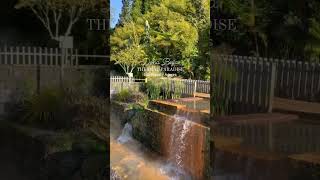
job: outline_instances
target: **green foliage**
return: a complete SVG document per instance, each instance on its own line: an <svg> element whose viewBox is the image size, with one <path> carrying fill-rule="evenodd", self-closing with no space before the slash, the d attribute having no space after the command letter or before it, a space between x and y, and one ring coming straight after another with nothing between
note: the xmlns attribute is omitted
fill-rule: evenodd
<svg viewBox="0 0 320 180"><path fill-rule="evenodd" d="M147 81L147 83L145 83L145 89L146 93L151 100L158 99L160 98L161 88L160 84L156 81L150 79L150 80Z"/></svg>
<svg viewBox="0 0 320 180"><path fill-rule="evenodd" d="M182 90L185 88L185 84L182 82L178 80L174 80L169 78L149 78L147 82L142 88L142 92L143 91L148 95L149 99L153 99L151 100L158 99L165 99L176 98L180 98L182 94ZM171 88L175 87L174 88L174 89Z"/></svg>
<svg viewBox="0 0 320 180"><path fill-rule="evenodd" d="M187 61L191 59L197 52L196 46L198 39L198 33L196 28L192 26L192 24L187 21L184 16L176 12L172 11L163 5L159 6L154 6L150 12L146 13L144 17L139 21L141 24L148 20L150 27L150 46L154 46L154 48L157 52L161 58L169 58L182 61Z"/></svg>
<svg viewBox="0 0 320 180"><path fill-rule="evenodd" d="M234 32L230 31L228 33L216 31L213 31L212 35L214 38L213 42L215 47L226 44L232 48L239 55L252 55L268 57L279 57L284 59L315 60L319 59L319 40L317 37L317 31L320 20L320 16L319 12L320 8L320 2L313 0L307 2L282 0L277 1L257 0L251 0L247 1L239 0L223 0L218 2L221 4L218 12L215 8L212 12L218 14L223 18L237 18L237 31Z"/></svg>
<svg viewBox="0 0 320 180"><path fill-rule="evenodd" d="M144 46L141 42L144 31L143 26L137 25L132 22L127 22L129 23L124 24L124 26L117 28L113 34L112 34L110 42L112 48L111 51L111 61L113 61L117 64L121 66L125 73L132 73L136 66L141 65L147 61Z"/></svg>
<svg viewBox="0 0 320 180"><path fill-rule="evenodd" d="M320 24L315 18L311 18L313 19L310 19L310 26L311 26L309 30L309 40L307 43L305 48L306 52L310 54L310 59L313 60L318 61L319 63L320 51Z"/></svg>
<svg viewBox="0 0 320 180"><path fill-rule="evenodd" d="M119 22L119 24L123 25L124 24L127 22L129 22L131 19L131 13L130 4L130 0L122 0L122 6Z"/></svg>
<svg viewBox="0 0 320 180"><path fill-rule="evenodd" d="M50 89L49 88L42 90L39 94L35 94L31 96L26 98L23 105L23 110L25 113L23 120L28 123L41 125L51 123L55 121L58 121L58 117L59 119L63 113L63 109L66 102L64 100L64 92L58 89L53 89L55 88Z"/></svg>
<svg viewBox="0 0 320 180"><path fill-rule="evenodd" d="M125 49L133 42L141 47L145 53L147 62L152 62L156 60L168 58L177 61L184 66L185 73L179 74L189 78L203 78L207 77L208 69L205 67L208 67L209 35L210 28L209 13L209 0L200 0L196 2L187 0L176 1L168 0L152 0L148 1L138 0L133 0L131 10L132 21L115 28L115 31L111 38L112 54L116 54L123 50L125 54L131 56L131 54ZM129 64L130 60L122 63L123 64ZM136 64L144 65L142 61L141 61ZM133 38L133 33L139 38ZM117 58L120 59L128 59L126 58ZM135 29L135 33L131 32Z"/></svg>
<svg viewBox="0 0 320 180"><path fill-rule="evenodd" d="M109 126L108 122L109 116L109 109L108 101L107 99L102 97L86 96L82 96L73 100L72 103L73 108L76 109L77 114L76 115L74 119L73 117L73 126L76 127L89 129L93 131L95 129L97 134L98 134L106 138L107 136Z"/></svg>
<svg viewBox="0 0 320 180"><path fill-rule="evenodd" d="M142 9L143 5L142 2L143 4L142 0L134 0L132 5L132 9L131 14L133 20L136 21L137 19L138 18L142 16Z"/></svg>
<svg viewBox="0 0 320 180"><path fill-rule="evenodd" d="M126 102L129 101L131 94L128 89L124 89L122 90L114 96L114 100L122 102Z"/></svg>
<svg viewBox="0 0 320 180"><path fill-rule="evenodd" d="M122 89L122 90L115 94L113 97L114 100L117 101L128 103L138 103L140 102L145 103L146 99L146 97L143 93L136 91L134 91L130 89Z"/></svg>

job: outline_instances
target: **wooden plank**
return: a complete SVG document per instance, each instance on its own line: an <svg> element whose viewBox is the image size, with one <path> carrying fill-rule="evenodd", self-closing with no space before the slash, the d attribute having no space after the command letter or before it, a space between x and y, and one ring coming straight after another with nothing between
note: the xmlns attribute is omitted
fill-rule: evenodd
<svg viewBox="0 0 320 180"><path fill-rule="evenodd" d="M272 112L273 106L274 93L276 78L276 65L274 64L272 64L271 69L271 77L270 84L269 99L269 107L268 112Z"/></svg>
<svg viewBox="0 0 320 180"><path fill-rule="evenodd" d="M289 112L294 113L313 114L313 115L320 116L320 103L307 102L305 101L292 100L281 98L274 98L273 107L274 110L281 111Z"/></svg>
<svg viewBox="0 0 320 180"><path fill-rule="evenodd" d="M28 64L26 62L26 54L25 56L26 51L24 45L22 48L22 55L23 53L22 58L22 64L24 65Z"/></svg>

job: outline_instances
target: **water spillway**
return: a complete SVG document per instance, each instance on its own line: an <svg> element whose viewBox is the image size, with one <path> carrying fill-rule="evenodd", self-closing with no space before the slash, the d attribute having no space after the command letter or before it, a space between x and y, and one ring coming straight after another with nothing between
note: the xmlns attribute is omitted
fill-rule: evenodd
<svg viewBox="0 0 320 180"><path fill-rule="evenodd" d="M203 180L207 174L209 161L209 141L210 133L208 128L191 120L190 113L178 112L172 115L148 109L143 109L145 110L136 112L134 116L130 118L130 125L126 124L123 131L118 133L118 134L111 143L111 161L116 162L112 167L117 174L123 174L121 169L131 169L123 167L126 164L131 164L138 159L139 163L134 164L130 167L135 167L139 169L135 174L147 174L151 173L154 177L176 180ZM131 159L130 162L123 163L118 159L127 160ZM129 151L130 151L135 155L128 157ZM122 149L128 146L127 151ZM122 150L128 153L121 153ZM133 144L132 141L139 142ZM132 133L128 132L132 129ZM128 171L136 171L132 169ZM132 156L137 157L132 159ZM137 158L142 156L144 158ZM130 137L132 134L132 140Z"/></svg>

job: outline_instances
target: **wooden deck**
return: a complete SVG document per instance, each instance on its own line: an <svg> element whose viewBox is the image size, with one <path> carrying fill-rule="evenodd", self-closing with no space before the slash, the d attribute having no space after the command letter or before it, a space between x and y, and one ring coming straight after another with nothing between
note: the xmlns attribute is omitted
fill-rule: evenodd
<svg viewBox="0 0 320 180"><path fill-rule="evenodd" d="M273 123L277 123L293 121L298 119L300 118L296 115L279 113L260 113L256 114L252 114L240 115L222 116L218 117L214 117L214 121L218 122L219 123L243 123L258 124Z"/></svg>
<svg viewBox="0 0 320 180"><path fill-rule="evenodd" d="M289 156L290 159L292 159L296 161L309 163L313 164L320 165L320 153L307 153L303 154L297 154Z"/></svg>
<svg viewBox="0 0 320 180"><path fill-rule="evenodd" d="M280 112L294 114L298 115L302 118L307 117L308 119L317 120L320 122L320 103L316 103L303 101L294 100L279 98L274 98L273 105L273 111L276 112Z"/></svg>
<svg viewBox="0 0 320 180"><path fill-rule="evenodd" d="M274 110L283 110L294 113L294 112L307 113L320 115L320 103L307 102L305 101L292 100L280 98L274 98L274 102L273 107Z"/></svg>
<svg viewBox="0 0 320 180"><path fill-rule="evenodd" d="M194 97L208 98L210 98L210 94L202 93L194 93Z"/></svg>

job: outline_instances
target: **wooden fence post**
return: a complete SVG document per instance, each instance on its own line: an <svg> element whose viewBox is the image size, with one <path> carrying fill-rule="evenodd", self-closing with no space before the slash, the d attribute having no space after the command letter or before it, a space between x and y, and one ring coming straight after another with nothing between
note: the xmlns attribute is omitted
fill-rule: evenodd
<svg viewBox="0 0 320 180"><path fill-rule="evenodd" d="M60 67L60 87L63 88L64 72L64 67L67 56L67 49L65 48L60 49L62 50L61 54L60 55L61 59L60 64L61 62Z"/></svg>
<svg viewBox="0 0 320 180"><path fill-rule="evenodd" d="M268 111L269 113L272 112L273 105L274 95L274 91L276 79L276 64L274 63L272 63L271 70L270 88L269 97L269 106Z"/></svg>
<svg viewBox="0 0 320 180"><path fill-rule="evenodd" d="M194 81L194 93L193 91L194 98L196 96L197 88L197 81Z"/></svg>

